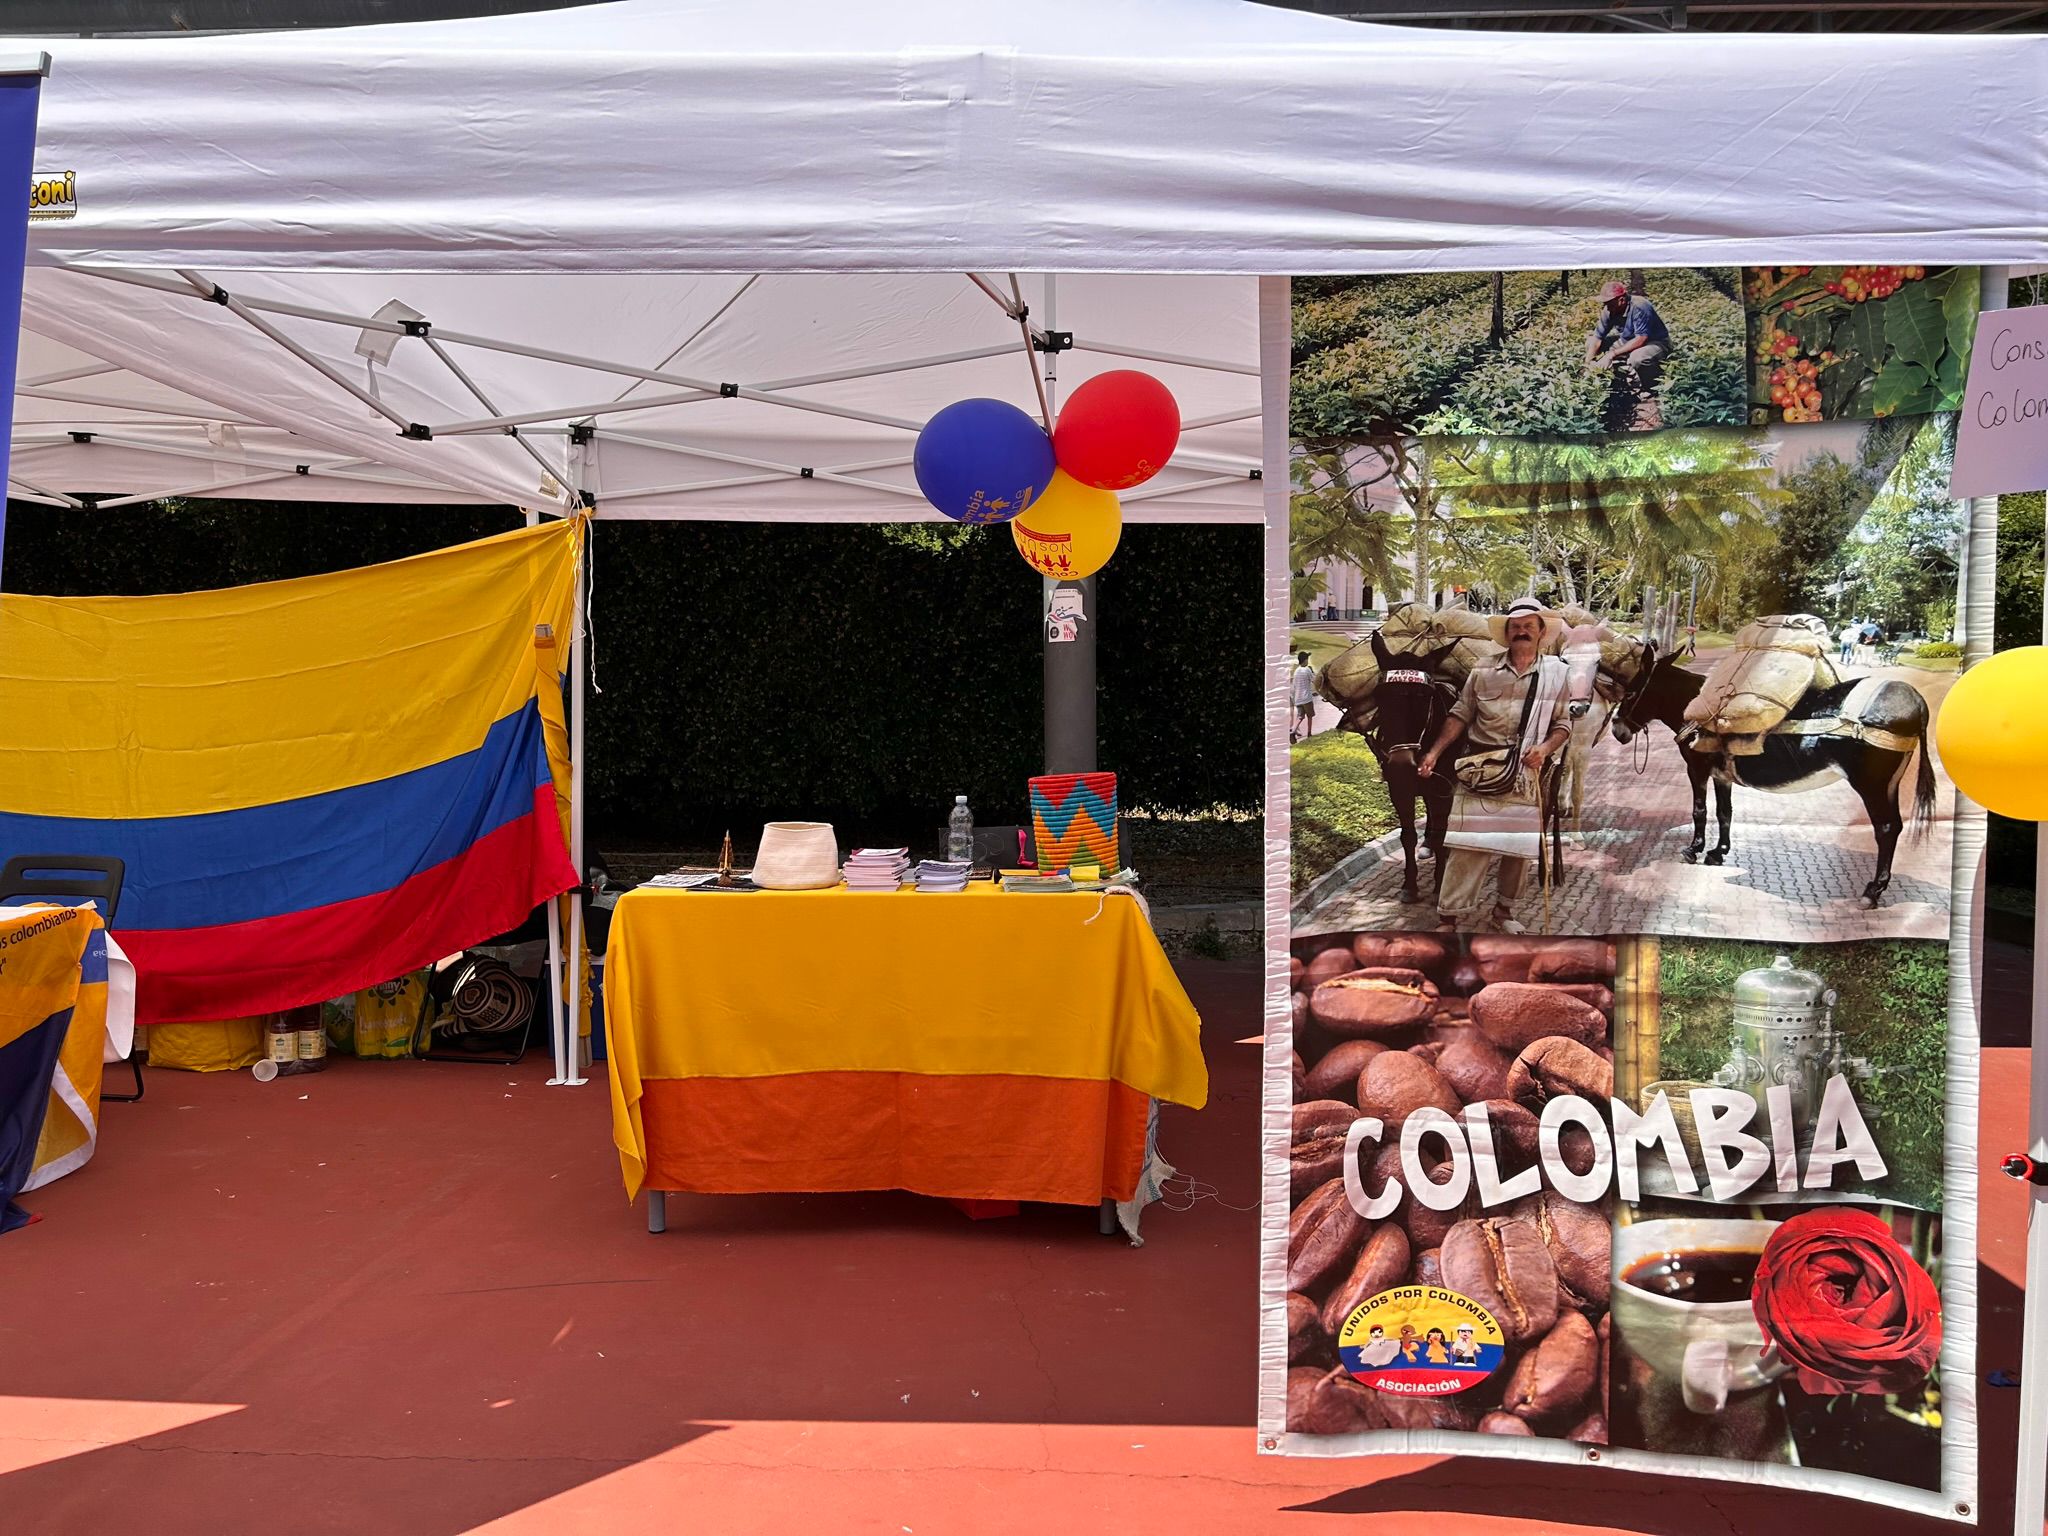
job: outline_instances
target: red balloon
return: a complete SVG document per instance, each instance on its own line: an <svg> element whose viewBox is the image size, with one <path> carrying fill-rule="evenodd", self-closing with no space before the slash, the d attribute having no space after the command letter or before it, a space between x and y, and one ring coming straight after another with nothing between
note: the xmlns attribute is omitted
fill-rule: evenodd
<svg viewBox="0 0 2048 1536"><path fill-rule="evenodd" d="M1181 424L1178 407L1170 391L1153 376L1134 370L1116 370L1097 375L1078 387L1058 415L1052 439L1058 466L1076 481L1098 489L1125 490L1145 482L1163 468L1178 442Z"/></svg>

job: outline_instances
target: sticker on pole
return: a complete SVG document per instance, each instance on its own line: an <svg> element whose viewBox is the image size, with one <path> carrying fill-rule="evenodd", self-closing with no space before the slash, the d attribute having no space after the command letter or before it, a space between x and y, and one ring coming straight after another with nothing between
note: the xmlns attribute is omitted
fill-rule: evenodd
<svg viewBox="0 0 2048 1536"><path fill-rule="evenodd" d="M1384 1393L1405 1396L1443 1396L1463 1392L1484 1382L1503 1363L1504 1333L1490 1312L1461 1293L1434 1286L1405 1286L1380 1293L1357 1306L1345 1321L1338 1338L1340 1360L1352 1377Z"/></svg>

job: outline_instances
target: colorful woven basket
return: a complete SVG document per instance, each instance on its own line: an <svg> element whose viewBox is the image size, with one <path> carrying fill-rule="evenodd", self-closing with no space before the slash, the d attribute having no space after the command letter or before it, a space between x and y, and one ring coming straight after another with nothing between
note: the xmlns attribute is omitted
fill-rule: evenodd
<svg viewBox="0 0 2048 1536"><path fill-rule="evenodd" d="M1045 872L1066 870L1078 865L1098 865L1106 876L1119 867L1117 779L1113 773L1042 775L1028 781L1038 870Z"/></svg>

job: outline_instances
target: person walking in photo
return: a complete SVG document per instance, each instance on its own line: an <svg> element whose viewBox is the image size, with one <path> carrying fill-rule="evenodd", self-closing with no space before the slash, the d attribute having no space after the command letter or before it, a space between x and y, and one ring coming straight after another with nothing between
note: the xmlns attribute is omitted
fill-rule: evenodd
<svg viewBox="0 0 2048 1536"><path fill-rule="evenodd" d="M1853 664L1856 645L1860 637L1862 626L1853 618L1846 622L1839 633L1839 661L1841 665L1846 666Z"/></svg>
<svg viewBox="0 0 2048 1536"><path fill-rule="evenodd" d="M1298 666L1291 675L1290 694L1296 718L1290 730L1290 743L1297 743L1313 734L1316 695L1315 688L1315 670L1311 665L1308 651L1298 652Z"/></svg>
<svg viewBox="0 0 2048 1536"><path fill-rule="evenodd" d="M1601 313L1587 344L1586 358L1589 368L1628 368L1638 392L1653 394L1671 348L1669 332L1648 295L1631 295L1626 284L1614 280L1601 289Z"/></svg>
<svg viewBox="0 0 2048 1536"><path fill-rule="evenodd" d="M1541 774L1546 760L1569 742L1569 671L1562 657L1538 654L1543 634L1543 609L1533 597L1517 598L1507 609L1507 647L1496 660L1474 666L1437 737L1417 764L1420 775L1430 777L1445 754L1462 742L1463 750L1454 761L1456 784L1438 905L1441 926L1450 929L1485 912L1487 875L1499 866L1491 915L1496 928L1509 934L1526 931L1512 915L1541 836Z"/></svg>

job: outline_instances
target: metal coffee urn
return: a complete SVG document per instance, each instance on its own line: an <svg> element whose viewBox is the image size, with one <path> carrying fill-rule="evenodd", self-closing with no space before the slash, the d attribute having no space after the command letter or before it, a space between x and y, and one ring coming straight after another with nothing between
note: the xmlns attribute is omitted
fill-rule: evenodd
<svg viewBox="0 0 2048 1536"><path fill-rule="evenodd" d="M1737 978L1732 990L1734 1042L1730 1058L1714 1077L1715 1084L1748 1093L1757 1103L1759 1121L1767 1121L1766 1089L1781 1084L1791 1089L1793 1123L1799 1128L1801 1150L1810 1149L1813 1123L1826 1081L1839 1073L1859 1082L1873 1075L1868 1062L1846 1054L1846 1042L1832 1020L1837 994L1818 974L1794 967L1789 955L1779 954L1770 966L1749 970Z"/></svg>

